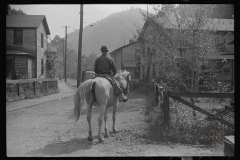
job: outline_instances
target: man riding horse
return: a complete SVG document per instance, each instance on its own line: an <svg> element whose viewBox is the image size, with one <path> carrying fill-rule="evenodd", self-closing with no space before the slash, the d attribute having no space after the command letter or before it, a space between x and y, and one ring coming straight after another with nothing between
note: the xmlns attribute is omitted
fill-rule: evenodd
<svg viewBox="0 0 240 160"><path fill-rule="evenodd" d="M123 94L123 90L121 89L119 84L112 78L115 76L116 72L116 66L114 60L107 54L108 50L107 46L102 46L100 50L101 50L102 54L101 56L97 58L95 62L95 66L94 70L96 74L97 77L103 77L109 80L112 85L116 87L113 88L117 88L118 92L117 93L119 98L119 102L127 102L128 100L128 98Z"/></svg>

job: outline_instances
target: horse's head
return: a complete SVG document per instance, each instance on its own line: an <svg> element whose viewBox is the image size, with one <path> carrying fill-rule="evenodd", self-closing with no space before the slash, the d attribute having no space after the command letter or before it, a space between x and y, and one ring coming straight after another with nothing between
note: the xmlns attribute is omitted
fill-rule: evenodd
<svg viewBox="0 0 240 160"><path fill-rule="evenodd" d="M129 83L131 80L131 73L125 70L123 71L119 70L121 71L115 75L115 79L120 83L120 87L122 88L124 94L127 94L129 91Z"/></svg>

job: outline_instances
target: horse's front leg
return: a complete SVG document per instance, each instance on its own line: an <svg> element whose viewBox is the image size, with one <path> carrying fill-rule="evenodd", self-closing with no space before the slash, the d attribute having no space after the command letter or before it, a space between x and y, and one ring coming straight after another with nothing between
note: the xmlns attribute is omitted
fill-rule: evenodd
<svg viewBox="0 0 240 160"><path fill-rule="evenodd" d="M102 123L106 108L106 105L101 105L100 108L100 114L98 120L98 136L99 142L103 142L104 140L104 139L101 135L101 129Z"/></svg>
<svg viewBox="0 0 240 160"><path fill-rule="evenodd" d="M88 105L87 108L87 119L89 128L89 132L88 141L93 141L92 133L91 120L91 113L92 105Z"/></svg>
<svg viewBox="0 0 240 160"><path fill-rule="evenodd" d="M109 136L109 135L107 127L107 121L108 117L107 112L107 108L106 108L104 117L105 125L105 129L104 127L105 131L104 138L108 138Z"/></svg>
<svg viewBox="0 0 240 160"><path fill-rule="evenodd" d="M117 131L116 127L115 126L116 114L117 106L117 102L114 106L113 104L113 114L112 118L113 122L113 126L112 127L113 133L116 133Z"/></svg>

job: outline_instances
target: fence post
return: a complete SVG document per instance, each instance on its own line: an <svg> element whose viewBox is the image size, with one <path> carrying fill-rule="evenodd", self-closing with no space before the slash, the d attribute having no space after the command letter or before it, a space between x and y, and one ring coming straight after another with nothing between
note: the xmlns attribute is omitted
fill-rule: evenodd
<svg viewBox="0 0 240 160"><path fill-rule="evenodd" d="M20 82L18 82L17 85L17 91L19 97L20 95Z"/></svg>
<svg viewBox="0 0 240 160"><path fill-rule="evenodd" d="M163 91L163 102L164 116L164 122L168 127L169 125L169 110L170 112L169 105L169 97L167 91Z"/></svg>
<svg viewBox="0 0 240 160"><path fill-rule="evenodd" d="M35 81L34 79L33 86L33 90L35 96L36 94L36 90Z"/></svg>
<svg viewBox="0 0 240 160"><path fill-rule="evenodd" d="M46 81L46 92L48 92L48 81Z"/></svg>
<svg viewBox="0 0 240 160"><path fill-rule="evenodd" d="M159 102L159 94L158 89L159 87L156 83L155 86L155 95L156 93L155 97L156 99L155 100L157 105Z"/></svg>

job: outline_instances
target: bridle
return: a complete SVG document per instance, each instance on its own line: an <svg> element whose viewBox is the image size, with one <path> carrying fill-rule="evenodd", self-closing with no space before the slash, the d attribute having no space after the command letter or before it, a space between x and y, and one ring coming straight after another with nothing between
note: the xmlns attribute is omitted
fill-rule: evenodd
<svg viewBox="0 0 240 160"><path fill-rule="evenodd" d="M129 88L130 78L128 78L132 75L131 74L130 72L127 76L127 80L124 78L127 82L127 84L125 88L124 88L121 86L120 86L123 91L124 94L127 94L129 92Z"/></svg>

